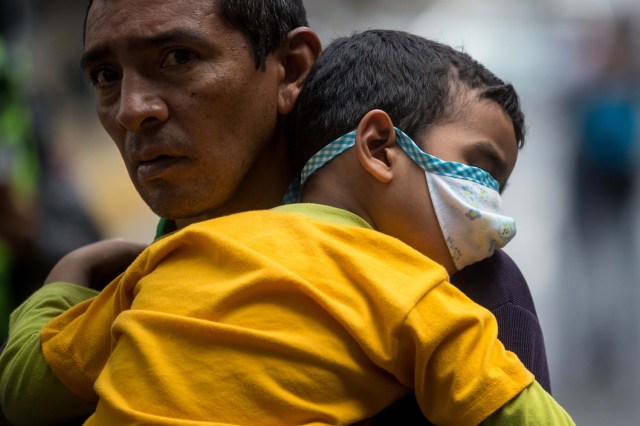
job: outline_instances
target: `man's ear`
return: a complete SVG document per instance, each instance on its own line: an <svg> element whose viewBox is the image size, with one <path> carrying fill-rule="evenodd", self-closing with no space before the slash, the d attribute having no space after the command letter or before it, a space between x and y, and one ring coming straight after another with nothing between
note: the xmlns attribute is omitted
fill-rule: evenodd
<svg viewBox="0 0 640 426"><path fill-rule="evenodd" d="M283 61L284 73L283 79L280 84L278 100L278 112L283 115L289 114L294 106L303 84L312 66L318 57L321 51L321 43L317 34L309 28L305 27L299 27L288 33L285 49L282 60Z"/></svg>
<svg viewBox="0 0 640 426"><path fill-rule="evenodd" d="M391 120L388 114L381 110L371 110L361 120L357 129L355 140L355 147L358 159L362 167L377 180L383 183L387 183L391 181L393 177L393 172L388 156L388 149L396 145L396 138L395 129Z"/></svg>

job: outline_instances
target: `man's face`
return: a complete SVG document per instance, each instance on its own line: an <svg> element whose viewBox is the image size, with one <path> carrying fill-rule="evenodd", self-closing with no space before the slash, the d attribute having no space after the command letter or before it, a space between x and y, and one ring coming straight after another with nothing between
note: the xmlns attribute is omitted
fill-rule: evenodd
<svg viewBox="0 0 640 426"><path fill-rule="evenodd" d="M273 169L283 169L283 158L275 147L278 89L284 71L271 54L264 69L256 69L248 41L220 17L214 1L188 0L95 0L87 17L83 69L96 85L98 117L120 151L131 179L141 196L154 212L165 218L181 219L183 224L244 209L266 207L256 200L272 189Z"/></svg>

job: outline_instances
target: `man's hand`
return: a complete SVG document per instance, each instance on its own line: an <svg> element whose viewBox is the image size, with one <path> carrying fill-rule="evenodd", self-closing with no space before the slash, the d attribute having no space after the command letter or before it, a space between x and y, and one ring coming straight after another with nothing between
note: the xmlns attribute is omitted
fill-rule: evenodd
<svg viewBox="0 0 640 426"><path fill-rule="evenodd" d="M62 281L100 290L126 269L146 246L145 244L127 241L120 239L112 239L98 242L77 249L64 256L53 268L46 279L45 284Z"/></svg>

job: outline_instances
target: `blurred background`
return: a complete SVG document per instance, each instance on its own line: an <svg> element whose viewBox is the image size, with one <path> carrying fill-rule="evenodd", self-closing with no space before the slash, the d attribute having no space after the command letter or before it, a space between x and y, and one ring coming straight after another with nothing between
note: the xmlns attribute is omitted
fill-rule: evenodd
<svg viewBox="0 0 640 426"><path fill-rule="evenodd" d="M407 30L465 50L505 80L512 82L520 93L528 123L528 137L504 197L506 211L518 221L518 236L505 248L521 268L530 285L545 336L554 396L566 407L578 425L640 425L640 214L639 177L640 127L640 3L636 0L440 0L307 0L309 20L326 44L335 37L368 28L387 28ZM139 241L151 241L157 220L135 193L117 151L95 118L92 89L78 70L85 0L1 0L0 22L0 282L14 284L0 287L0 300L13 300L0 307L0 335L4 333L6 312L37 286L55 260L71 249L102 237L122 237Z"/></svg>

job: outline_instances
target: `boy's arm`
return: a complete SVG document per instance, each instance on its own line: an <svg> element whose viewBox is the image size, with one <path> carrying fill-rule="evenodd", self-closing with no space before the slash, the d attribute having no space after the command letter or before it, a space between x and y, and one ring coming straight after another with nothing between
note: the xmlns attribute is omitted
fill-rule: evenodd
<svg viewBox="0 0 640 426"><path fill-rule="evenodd" d="M557 426L570 425L574 426L575 424L568 414L541 386L538 382L534 382L517 396L485 420L481 425L486 426L509 425L552 425Z"/></svg>
<svg viewBox="0 0 640 426"><path fill-rule="evenodd" d="M55 283L46 285L37 291L13 312L10 319L9 337L4 350L0 356L0 401L6 417L14 424L50 424L86 415L93 411L94 405L83 400L71 393L57 378L45 360L41 347L40 330L55 317L75 305L96 295L95 290L67 283ZM34 403L39 409L34 410Z"/></svg>
<svg viewBox="0 0 640 426"><path fill-rule="evenodd" d="M470 424L503 425L573 425L571 418L535 380L533 376L513 353L507 351L497 337L497 323L495 317L484 308L473 302L452 285L445 282L435 288L423 297L407 317L400 339L399 359L410 359L415 368L403 379L414 380L416 397L420 406L429 420L436 424L466 425Z"/></svg>
<svg viewBox="0 0 640 426"><path fill-rule="evenodd" d="M468 425L480 423L519 394L534 381L534 377L513 353L507 351L497 337L497 321L489 311L472 301L453 285L445 281L431 289L414 307L407 317L399 337L397 375L402 382L414 387L417 401L426 417L434 424Z"/></svg>
<svg viewBox="0 0 640 426"><path fill-rule="evenodd" d="M408 315L399 337L397 373L399 379L409 386L414 385L417 400L426 417L435 424L449 424L456 425L479 424L486 420L494 421L498 424L531 425L548 424L573 424L568 416L549 394L536 383L533 376L513 353L507 351L497 337L497 324L494 316L484 308L474 303L451 284L444 282L427 293ZM559 419L558 423L550 423L549 420Z"/></svg>
<svg viewBox="0 0 640 426"><path fill-rule="evenodd" d="M547 392L551 393L549 372L543 334L538 320L534 302L526 280L513 260L503 250L497 250L492 257L466 267L451 277L451 282L468 297L493 313L498 323L498 337L507 350L515 353L522 362L534 375L536 380ZM404 425L429 425L417 404L415 395L411 394L404 397L374 417L373 423L377 425L395 425L400 417Z"/></svg>

